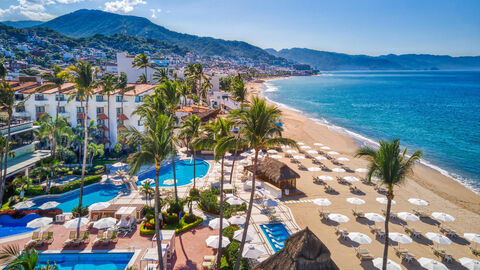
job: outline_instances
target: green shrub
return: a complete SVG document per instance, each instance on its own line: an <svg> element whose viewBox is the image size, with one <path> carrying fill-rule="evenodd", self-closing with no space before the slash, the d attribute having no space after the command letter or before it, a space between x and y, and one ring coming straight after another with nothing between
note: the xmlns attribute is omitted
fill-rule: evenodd
<svg viewBox="0 0 480 270"><path fill-rule="evenodd" d="M150 229L145 227L146 223L147 222L142 222L140 226L140 229L139 230L141 235L154 235L155 233L155 229Z"/></svg>
<svg viewBox="0 0 480 270"><path fill-rule="evenodd" d="M29 188L27 189L26 187L25 191L25 195L32 196L36 196L45 194L44 187L39 185L31 185L27 187Z"/></svg>
<svg viewBox="0 0 480 270"><path fill-rule="evenodd" d="M185 214L181 220L182 221L186 224L189 224L195 222L197 219L198 218L194 215L193 214L191 215L187 213L188 214Z"/></svg>
<svg viewBox="0 0 480 270"><path fill-rule="evenodd" d="M77 206L72 209L72 215L75 217L82 217L88 215L88 211L89 211L87 206L81 207Z"/></svg>
<svg viewBox="0 0 480 270"><path fill-rule="evenodd" d="M218 201L217 196L213 190L206 190L200 193L199 202L199 207L203 210L209 213L216 214L220 213L219 212L219 205Z"/></svg>
<svg viewBox="0 0 480 270"><path fill-rule="evenodd" d="M81 187L81 179L77 180L73 181L61 186L54 186L50 188L50 193L53 194L58 194L67 192ZM99 175L95 175L93 176L89 176L84 178L84 185L86 186L95 183L99 182L101 180L101 176Z"/></svg>
<svg viewBox="0 0 480 270"><path fill-rule="evenodd" d="M234 232L240 229L241 228L237 225L230 225L223 230L222 235L226 237L231 241L233 241Z"/></svg>
<svg viewBox="0 0 480 270"><path fill-rule="evenodd" d="M197 226L203 222L203 220L201 217L197 217L196 216L197 220L191 223L185 223L184 218L186 217L182 217L182 218L179 223L182 226L174 231L178 234L185 231L189 230Z"/></svg>
<svg viewBox="0 0 480 270"><path fill-rule="evenodd" d="M165 223L168 224L177 224L178 222L178 214L174 213L170 214L169 213L165 213L164 215L165 219Z"/></svg>

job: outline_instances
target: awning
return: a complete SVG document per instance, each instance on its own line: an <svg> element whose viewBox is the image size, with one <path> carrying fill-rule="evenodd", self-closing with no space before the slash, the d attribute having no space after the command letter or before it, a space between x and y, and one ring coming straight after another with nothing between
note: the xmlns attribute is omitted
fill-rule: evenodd
<svg viewBox="0 0 480 270"><path fill-rule="evenodd" d="M160 238L161 240L170 241L173 237L174 239L175 234L175 230L160 230ZM154 235L152 239L152 241L156 241L156 235Z"/></svg>
<svg viewBox="0 0 480 270"><path fill-rule="evenodd" d="M128 207L124 206L126 207L122 207L118 209L115 213L115 215L133 215L135 213L136 209L136 207Z"/></svg>
<svg viewBox="0 0 480 270"><path fill-rule="evenodd" d="M125 114L121 113L123 114L117 114L117 118L118 118L123 121L128 120L128 118Z"/></svg>
<svg viewBox="0 0 480 270"><path fill-rule="evenodd" d="M141 259L141 261L158 261L158 254L157 247L153 247L155 248L147 248L145 253L144 254ZM162 244L162 254L164 254L165 255L167 251L167 244Z"/></svg>
<svg viewBox="0 0 480 270"><path fill-rule="evenodd" d="M108 119L108 116L106 114L102 113L98 114L97 113L97 117L102 120L104 120Z"/></svg>

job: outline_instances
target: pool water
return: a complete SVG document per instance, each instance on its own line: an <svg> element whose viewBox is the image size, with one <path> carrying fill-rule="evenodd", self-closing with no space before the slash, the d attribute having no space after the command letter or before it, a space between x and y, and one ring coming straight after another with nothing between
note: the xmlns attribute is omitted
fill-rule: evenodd
<svg viewBox="0 0 480 270"><path fill-rule="evenodd" d="M42 217L39 215L34 213L30 213L21 218L17 219L14 218L8 215L4 215L0 216L0 238L30 232L36 229L34 228L27 228L26 225L29 222L37 218Z"/></svg>
<svg viewBox="0 0 480 270"><path fill-rule="evenodd" d="M286 228L284 224L280 223L273 223L269 224L264 224L260 225L261 228L268 241L273 249L275 253L284 247L284 243L285 241L290 235Z"/></svg>
<svg viewBox="0 0 480 270"><path fill-rule="evenodd" d="M186 185L191 183L193 179L193 160L187 159L183 159L175 162L175 170L176 174L177 186L181 186ZM166 187L175 185L173 183L168 185L163 183L166 180L173 179L173 168L171 164L166 164L160 168L159 175L159 186L163 186ZM195 166L196 172L195 174L196 178L200 178L206 175L209 169L209 164L201 159L196 159L196 163ZM155 179L155 168L147 171L139 173L138 176L138 180L137 184L141 186L141 181L148 178Z"/></svg>
<svg viewBox="0 0 480 270"><path fill-rule="evenodd" d="M134 253L61 253L63 254L56 253L52 254L46 253L39 253L38 260L38 264L42 266L56 264L59 270L112 270L125 269L127 266Z"/></svg>
<svg viewBox="0 0 480 270"><path fill-rule="evenodd" d="M83 196L83 205L88 206L94 203L101 202L106 202L111 200L117 196L120 190L124 188L123 184L119 186L110 184L94 184L96 185L85 186ZM60 209L64 212L70 213L74 207L78 206L79 198L79 188L73 192L66 195L53 198L49 198L33 199L35 205L32 209L41 205L46 202L51 201L55 201L60 203L56 208Z"/></svg>

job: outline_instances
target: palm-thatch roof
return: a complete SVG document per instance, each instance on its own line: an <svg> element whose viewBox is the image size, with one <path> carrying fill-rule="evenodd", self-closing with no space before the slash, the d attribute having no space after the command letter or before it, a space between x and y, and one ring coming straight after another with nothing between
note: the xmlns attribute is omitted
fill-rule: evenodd
<svg viewBox="0 0 480 270"><path fill-rule="evenodd" d="M287 238L285 242L285 247L264 261L253 268L253 270L337 270L339 269L335 263L330 259L330 252L320 239L307 228L296 233Z"/></svg>
<svg viewBox="0 0 480 270"><path fill-rule="evenodd" d="M284 163L272 158L267 157L257 163L257 168L256 175L263 175L272 181L276 183L280 181L293 179L296 178L300 178L300 175L289 167ZM247 170L253 173L254 169L254 165L250 165L243 167Z"/></svg>

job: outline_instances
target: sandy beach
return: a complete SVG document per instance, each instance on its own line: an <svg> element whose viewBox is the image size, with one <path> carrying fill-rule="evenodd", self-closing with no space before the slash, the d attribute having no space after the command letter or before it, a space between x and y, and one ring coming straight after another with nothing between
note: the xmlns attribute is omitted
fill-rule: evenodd
<svg viewBox="0 0 480 270"><path fill-rule="evenodd" d="M373 187L359 182L353 183L362 191L361 195L351 193L346 185L339 184L336 180L328 182L339 194L326 194L323 186L312 182L312 177L318 175L341 176L349 176L364 177L362 173L311 172L306 170L302 170L283 156L281 160L297 171L302 176L297 181L297 188L305 194L285 201L292 211L297 223L303 228L307 226L325 243L332 253L332 257L341 269L374 269L371 262L362 263L355 256L353 241L340 239L334 232L335 225L322 221L317 212L320 207L308 201L301 201L319 198L328 198L333 205L323 208L331 213L338 213L346 215L350 218L350 222L339 225L350 232L360 232L369 235L373 240L371 244L362 246L369 249L374 257L381 257L383 250L383 239L377 238L369 231L368 220L364 219L355 219L351 211L355 206L347 202L345 198L354 197L359 197L367 202L362 205L358 205L357 209L365 212L373 212L381 214L385 206L379 203L374 199L385 196L376 192ZM446 264L449 269L465 269L457 262L460 257L474 257L469 248L469 242L462 238L464 233L470 232L479 233L480 227L480 196L470 190L459 183L431 169L417 164L414 169L414 174L401 186L395 188L395 199L396 203L392 208L392 212L410 212L414 209L423 210L428 213L437 212L444 212L454 216L456 220L447 224L451 228L461 237L453 238L453 244L441 246L457 261ZM343 163L351 169L365 168L367 164L365 160L354 158L354 154L358 147L355 143L353 138L329 129L328 127L319 124L296 112L282 108L283 113L282 122L284 126L284 136L300 141L318 150L313 144L318 142L330 147L332 151L340 153L334 157L345 157L350 160ZM435 256L429 246L433 243L424 237L414 239L413 243L402 245L418 258L423 257L442 260ZM424 235L428 232L439 232L437 221L430 219L407 223L409 225ZM247 84L249 95L260 95L263 88L263 81L255 81ZM402 224L407 224L398 219L391 222L390 231L405 233ZM420 198L429 202L429 206L422 207L413 205L408 202L408 198ZM408 269L422 269L418 263L411 263L403 262L402 266ZM389 258L401 264L401 259L390 249ZM309 158L301 161L307 168L315 166ZM337 167L328 160L323 160L324 164L331 169ZM376 224L383 228L383 223ZM290 200L297 201L293 204Z"/></svg>

